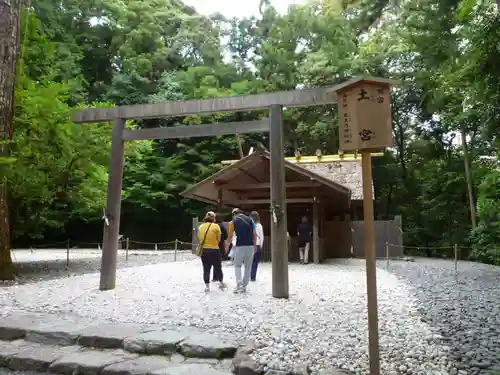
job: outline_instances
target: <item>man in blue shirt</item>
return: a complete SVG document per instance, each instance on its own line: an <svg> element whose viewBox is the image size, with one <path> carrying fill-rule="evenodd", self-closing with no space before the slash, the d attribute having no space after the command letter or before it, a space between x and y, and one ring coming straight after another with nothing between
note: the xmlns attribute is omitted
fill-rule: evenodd
<svg viewBox="0 0 500 375"><path fill-rule="evenodd" d="M310 245L311 231L307 218L305 215L302 219L302 223L298 225L297 234L298 238L299 254L301 264L308 264L308 258Z"/></svg>
<svg viewBox="0 0 500 375"><path fill-rule="evenodd" d="M232 211L233 218L229 225L229 232L228 245L232 242L233 236L236 235L236 244L234 247L234 262L236 282L237 284L234 293L244 293L249 282L254 253L256 250L256 226L252 219L244 214L240 209L236 208ZM244 274L242 279L241 270L242 265L244 265ZM227 245L226 252L229 250Z"/></svg>

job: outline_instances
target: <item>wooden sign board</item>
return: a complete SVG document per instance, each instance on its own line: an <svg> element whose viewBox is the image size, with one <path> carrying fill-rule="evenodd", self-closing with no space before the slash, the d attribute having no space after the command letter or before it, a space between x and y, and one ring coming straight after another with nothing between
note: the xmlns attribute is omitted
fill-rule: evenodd
<svg viewBox="0 0 500 375"><path fill-rule="evenodd" d="M384 83L368 81L363 81L357 82L338 91L339 121L340 121L339 128L340 149L344 151L353 150L369 150L393 146L392 133L392 124L389 91L389 85Z"/></svg>

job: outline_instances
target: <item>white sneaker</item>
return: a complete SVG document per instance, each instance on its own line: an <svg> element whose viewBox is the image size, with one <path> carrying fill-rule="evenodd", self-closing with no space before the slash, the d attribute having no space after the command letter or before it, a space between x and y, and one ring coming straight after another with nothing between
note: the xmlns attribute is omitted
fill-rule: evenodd
<svg viewBox="0 0 500 375"><path fill-rule="evenodd" d="M242 293L242 287L238 285L234 290L233 292L234 294L238 294Z"/></svg>
<svg viewBox="0 0 500 375"><path fill-rule="evenodd" d="M210 292L210 288L211 287L207 286L205 288L205 293L206 293Z"/></svg>

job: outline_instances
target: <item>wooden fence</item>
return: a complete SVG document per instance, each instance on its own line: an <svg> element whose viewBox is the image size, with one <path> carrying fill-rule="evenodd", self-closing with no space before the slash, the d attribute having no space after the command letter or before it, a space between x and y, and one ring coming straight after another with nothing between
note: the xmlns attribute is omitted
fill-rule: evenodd
<svg viewBox="0 0 500 375"><path fill-rule="evenodd" d="M401 216L397 216L392 220L376 220L374 224L375 230L375 246L377 258L386 258L386 242L394 246L389 246L389 257L393 258L402 257L403 255L403 243L402 220ZM353 257L365 258L363 242L364 243L364 221L351 221L352 235Z"/></svg>

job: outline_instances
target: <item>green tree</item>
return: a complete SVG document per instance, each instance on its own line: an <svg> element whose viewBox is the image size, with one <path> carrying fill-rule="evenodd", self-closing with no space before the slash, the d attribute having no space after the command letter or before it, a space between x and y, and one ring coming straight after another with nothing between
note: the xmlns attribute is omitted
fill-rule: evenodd
<svg viewBox="0 0 500 375"><path fill-rule="evenodd" d="M488 263L500 265L500 172L497 161L487 164L488 171L485 175L478 189L478 226L471 232L471 242L473 245L472 257L477 260Z"/></svg>

